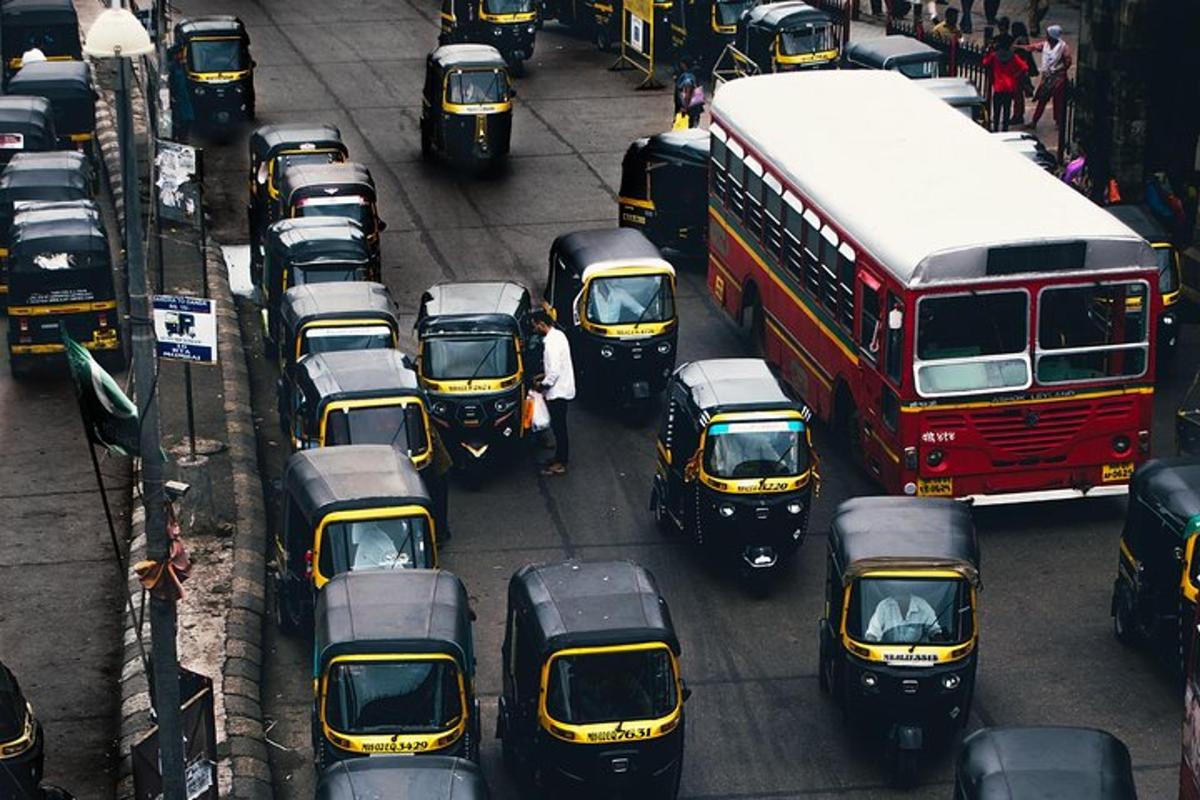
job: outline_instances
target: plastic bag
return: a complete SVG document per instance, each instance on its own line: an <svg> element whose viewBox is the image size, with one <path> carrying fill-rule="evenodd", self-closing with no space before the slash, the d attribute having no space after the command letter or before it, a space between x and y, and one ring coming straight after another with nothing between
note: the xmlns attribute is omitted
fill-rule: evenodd
<svg viewBox="0 0 1200 800"><path fill-rule="evenodd" d="M550 416L547 404L542 394L537 391L530 391L526 399L528 426L531 431L538 432L546 430L550 427Z"/></svg>

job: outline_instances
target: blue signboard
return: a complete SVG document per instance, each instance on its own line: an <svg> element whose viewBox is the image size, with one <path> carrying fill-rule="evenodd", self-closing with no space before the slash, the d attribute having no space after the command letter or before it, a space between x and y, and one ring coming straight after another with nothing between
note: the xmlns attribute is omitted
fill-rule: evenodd
<svg viewBox="0 0 1200 800"><path fill-rule="evenodd" d="M159 358L200 363L217 363L217 337L214 300L187 296L169 295L156 295L152 297L154 324Z"/></svg>

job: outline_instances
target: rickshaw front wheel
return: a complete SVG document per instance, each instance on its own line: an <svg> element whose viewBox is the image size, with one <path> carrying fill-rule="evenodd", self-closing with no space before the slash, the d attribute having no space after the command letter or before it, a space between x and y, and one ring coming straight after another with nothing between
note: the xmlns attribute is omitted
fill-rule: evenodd
<svg viewBox="0 0 1200 800"><path fill-rule="evenodd" d="M1119 580L1114 587L1113 606L1112 616L1113 620L1114 634L1118 641L1125 645L1130 646L1136 644L1137 637L1136 630L1132 617L1132 605L1128 596L1128 590L1124 588Z"/></svg>

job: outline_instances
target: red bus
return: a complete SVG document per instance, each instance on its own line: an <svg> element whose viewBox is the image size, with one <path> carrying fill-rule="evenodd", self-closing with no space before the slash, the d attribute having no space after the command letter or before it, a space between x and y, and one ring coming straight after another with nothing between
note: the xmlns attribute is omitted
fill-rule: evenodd
<svg viewBox="0 0 1200 800"><path fill-rule="evenodd" d="M838 71L746 77L723 85L712 103L708 288L715 299L760 346L766 358L821 417L844 435L856 458L891 493L958 497L983 504L1125 493L1131 472L1149 455L1152 408L1154 320L1160 308L1154 255L1144 240L1101 208L1011 151L949 105L901 75L882 71Z"/></svg>

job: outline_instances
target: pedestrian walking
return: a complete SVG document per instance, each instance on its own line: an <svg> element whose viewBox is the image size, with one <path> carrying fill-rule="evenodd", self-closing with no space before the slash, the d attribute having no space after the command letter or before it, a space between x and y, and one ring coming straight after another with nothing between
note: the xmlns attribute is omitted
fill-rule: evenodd
<svg viewBox="0 0 1200 800"><path fill-rule="evenodd" d="M1005 37L997 40L997 46L986 54L983 60L984 67L990 70L992 81L992 111L991 130L996 131L1008 131L1013 103L1017 94L1023 91L1023 83L1027 70L1025 63L1011 50L1011 37Z"/></svg>
<svg viewBox="0 0 1200 800"><path fill-rule="evenodd" d="M533 325L538 334L543 337L543 372L538 381L539 388L543 393L550 415L550 422L555 448L554 457L541 469L541 474L547 476L563 475L567 472L569 460L569 439L567 419L568 404L576 395L575 377L568 339L563 331L556 326L552 317L544 309L533 313Z"/></svg>
<svg viewBox="0 0 1200 800"><path fill-rule="evenodd" d="M1027 19L1030 35L1036 36L1040 31L1042 22L1049 10L1050 0L1027 0Z"/></svg>
<svg viewBox="0 0 1200 800"><path fill-rule="evenodd" d="M975 0L961 0L961 29L964 34L969 34L973 33L972 15L972 8Z"/></svg>
<svg viewBox="0 0 1200 800"><path fill-rule="evenodd" d="M1047 37L1041 47L1041 80L1034 94L1036 105L1030 126L1036 128L1048 102L1052 103L1055 122L1060 128L1064 120L1067 73L1071 63L1071 56L1069 47L1061 37L1062 29L1057 25L1050 25L1047 30Z"/></svg>
<svg viewBox="0 0 1200 800"><path fill-rule="evenodd" d="M1017 57L1022 59L1025 64L1027 71L1022 81L1022 85L1014 97L1013 114L1011 122L1013 126L1025 125L1025 114L1026 98L1032 98L1034 91L1033 78L1039 75L1037 60L1028 48L1030 40L1025 22L1017 21L1011 24L1011 31L1014 53ZM1007 23L1007 17L1003 17L1000 22Z"/></svg>
<svg viewBox="0 0 1200 800"><path fill-rule="evenodd" d="M943 39L948 42L953 41L959 41L962 37L962 32L958 26L958 10L952 7L946 9L944 20L935 25L932 31L932 35Z"/></svg>
<svg viewBox="0 0 1200 800"><path fill-rule="evenodd" d="M684 100L686 92L691 88L697 85L697 79L688 60L684 59L679 62L676 75L674 97L676 114L686 111L687 106Z"/></svg>

